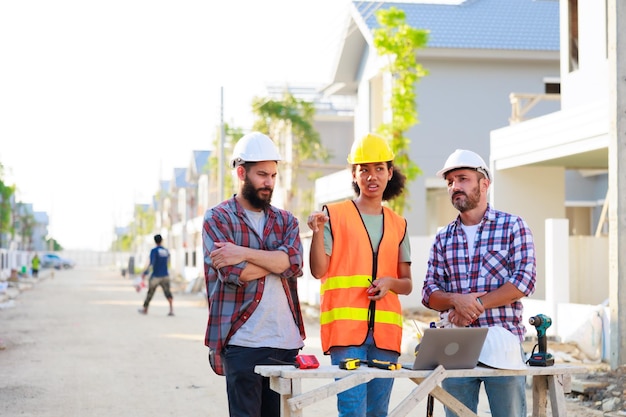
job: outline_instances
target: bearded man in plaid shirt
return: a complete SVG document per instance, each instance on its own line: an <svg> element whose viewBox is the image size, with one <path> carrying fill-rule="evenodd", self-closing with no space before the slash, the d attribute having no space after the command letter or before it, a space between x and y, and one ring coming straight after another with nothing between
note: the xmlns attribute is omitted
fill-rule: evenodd
<svg viewBox="0 0 626 417"><path fill-rule="evenodd" d="M277 165L281 158L272 140L262 133L253 132L241 138L235 146L231 166L236 172L240 185L238 194L207 211L204 218L203 235L205 270L209 312L205 343L209 348L209 362L217 374L226 376L230 417L266 416L271 417L280 415L280 395L269 388L269 379L253 372L256 365L294 363L299 350L304 346L305 333L297 291L297 278L302 275L303 250L299 235L298 220L290 213L270 205L277 174Z"/></svg>

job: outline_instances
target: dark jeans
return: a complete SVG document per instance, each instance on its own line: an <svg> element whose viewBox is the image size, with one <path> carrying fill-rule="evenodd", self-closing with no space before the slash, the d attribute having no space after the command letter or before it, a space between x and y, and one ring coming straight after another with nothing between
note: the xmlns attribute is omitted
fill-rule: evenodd
<svg viewBox="0 0 626 417"><path fill-rule="evenodd" d="M298 349L288 350L272 348L252 348L229 345L224 350L223 355L230 417L280 417L280 395L269 388L269 379L253 372L256 365L278 365L282 363L271 360L271 358L290 364L294 364Z"/></svg>

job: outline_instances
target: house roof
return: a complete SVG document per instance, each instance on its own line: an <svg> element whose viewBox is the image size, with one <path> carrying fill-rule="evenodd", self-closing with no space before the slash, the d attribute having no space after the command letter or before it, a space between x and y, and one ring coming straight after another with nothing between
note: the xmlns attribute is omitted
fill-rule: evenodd
<svg viewBox="0 0 626 417"><path fill-rule="evenodd" d="M185 168L174 168L174 181L173 185L175 189L186 188L190 185L187 181L186 178L187 169Z"/></svg>
<svg viewBox="0 0 626 417"><path fill-rule="evenodd" d="M487 52L493 57L500 57L500 51L538 55L545 54L553 54L558 58L560 44L559 21L559 0L467 0L456 4L435 4L424 2L389 2L353 1L351 14L339 53L333 78L329 86L324 88L326 95L339 94L356 94L363 59L368 53L368 44L372 49L373 30L380 27L376 18L376 11L395 7L405 12L407 24L415 28L429 30L429 37L426 49L419 53L423 57L432 52L443 51L451 56L461 56L460 53L474 57L476 51Z"/></svg>
<svg viewBox="0 0 626 417"><path fill-rule="evenodd" d="M380 27L376 19L375 11L395 7L405 11L407 24L415 28L428 29L430 33L427 48L436 48L493 49L559 51L559 2L555 0L468 0L459 4L438 4L354 1L354 6L370 30Z"/></svg>
<svg viewBox="0 0 626 417"><path fill-rule="evenodd" d="M35 222L41 224L48 224L49 220L49 218L47 212L44 212L36 211L33 213L35 220Z"/></svg>
<svg viewBox="0 0 626 417"><path fill-rule="evenodd" d="M207 150L193 150L193 169L196 175L197 174L205 172L208 172L208 162L211 155L211 151Z"/></svg>
<svg viewBox="0 0 626 417"><path fill-rule="evenodd" d="M170 187L170 181L168 180L160 180L159 185L159 192L166 194Z"/></svg>

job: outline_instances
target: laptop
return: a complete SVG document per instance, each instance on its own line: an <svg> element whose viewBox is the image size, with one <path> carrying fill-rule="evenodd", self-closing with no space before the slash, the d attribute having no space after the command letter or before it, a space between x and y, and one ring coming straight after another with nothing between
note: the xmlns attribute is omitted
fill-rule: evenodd
<svg viewBox="0 0 626 417"><path fill-rule="evenodd" d="M471 369L477 366L479 357L488 332L488 328L426 328L413 364L403 364L403 368L413 370L432 370L441 365L446 369Z"/></svg>

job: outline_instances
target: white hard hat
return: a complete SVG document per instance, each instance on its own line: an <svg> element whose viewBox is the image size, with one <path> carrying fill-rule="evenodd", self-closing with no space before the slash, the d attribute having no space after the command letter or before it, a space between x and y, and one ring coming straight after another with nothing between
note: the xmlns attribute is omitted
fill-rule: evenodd
<svg viewBox="0 0 626 417"><path fill-rule="evenodd" d="M464 168L473 169L483 174L487 179L491 180L491 176L488 167L482 158L474 152L468 150L456 149L447 159L442 169L439 170L436 175L441 178L445 179L445 175L451 170Z"/></svg>
<svg viewBox="0 0 626 417"><path fill-rule="evenodd" d="M519 338L508 330L500 326L490 326L479 357L479 362L485 365L493 368L515 370L522 370L527 368L524 360Z"/></svg>
<svg viewBox="0 0 626 417"><path fill-rule="evenodd" d="M231 161L231 167L234 168L238 165L248 162L271 161L281 161L282 159L274 142L266 135L259 132L252 132L245 135L235 144Z"/></svg>

